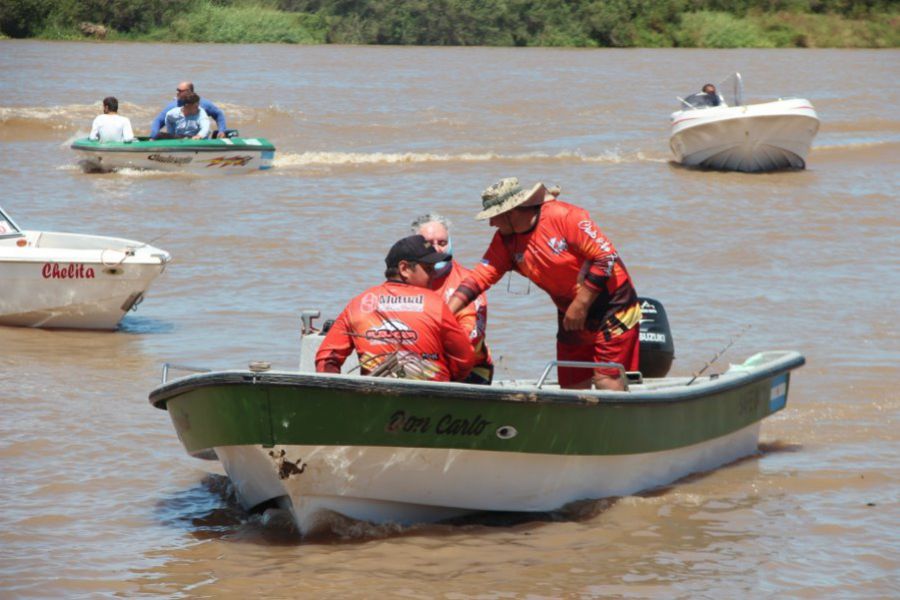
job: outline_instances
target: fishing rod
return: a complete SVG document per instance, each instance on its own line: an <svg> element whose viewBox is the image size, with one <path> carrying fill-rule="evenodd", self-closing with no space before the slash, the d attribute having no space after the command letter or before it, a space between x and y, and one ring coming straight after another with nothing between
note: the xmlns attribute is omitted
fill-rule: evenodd
<svg viewBox="0 0 900 600"><path fill-rule="evenodd" d="M688 381L686 385L690 385L701 375L720 357L733 345L735 341L741 337L745 332L751 328L751 324L747 324L739 332L731 337L728 343L709 360L705 363L703 367L693 374L692 378Z"/></svg>

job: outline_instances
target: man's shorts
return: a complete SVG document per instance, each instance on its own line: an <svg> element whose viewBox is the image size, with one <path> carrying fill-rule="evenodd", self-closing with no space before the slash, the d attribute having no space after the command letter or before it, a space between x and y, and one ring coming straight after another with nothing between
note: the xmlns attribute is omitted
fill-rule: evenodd
<svg viewBox="0 0 900 600"><path fill-rule="evenodd" d="M621 364L627 372L639 370L639 325L635 326L628 330L607 340L603 332L586 330L560 333L557 342L557 359L561 361L612 362ZM599 368L559 367L558 368L558 377L561 388L582 389L590 388L592 378L595 373L615 378L619 378L619 371L614 368Z"/></svg>

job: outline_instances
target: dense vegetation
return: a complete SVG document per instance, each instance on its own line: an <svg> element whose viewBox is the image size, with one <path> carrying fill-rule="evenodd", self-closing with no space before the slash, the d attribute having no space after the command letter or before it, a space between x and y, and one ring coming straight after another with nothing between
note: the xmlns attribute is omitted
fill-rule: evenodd
<svg viewBox="0 0 900 600"><path fill-rule="evenodd" d="M900 4L894 0L113 0L0 0L0 33L9 37L36 37L48 39L81 39L85 37L155 41L237 42L447 45L630 47L897 47L900 40Z"/></svg>

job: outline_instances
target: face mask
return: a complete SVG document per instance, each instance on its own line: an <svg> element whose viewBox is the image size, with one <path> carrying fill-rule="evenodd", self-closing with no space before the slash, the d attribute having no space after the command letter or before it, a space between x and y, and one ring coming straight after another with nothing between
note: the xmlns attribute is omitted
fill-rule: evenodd
<svg viewBox="0 0 900 600"><path fill-rule="evenodd" d="M452 266L452 260L438 262L434 264L435 273L434 277L441 277L447 274ZM448 242L446 250L444 252L452 257L452 238L448 238Z"/></svg>

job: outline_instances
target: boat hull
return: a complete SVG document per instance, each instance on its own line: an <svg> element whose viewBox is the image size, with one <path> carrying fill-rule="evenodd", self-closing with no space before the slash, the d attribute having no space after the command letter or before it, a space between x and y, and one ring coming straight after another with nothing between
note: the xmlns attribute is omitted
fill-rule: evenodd
<svg viewBox="0 0 900 600"><path fill-rule="evenodd" d="M24 237L0 242L0 280L3 284L0 294L0 324L30 327L87 329L115 329L125 313L140 303L154 279L162 273L170 259L168 252L135 241L116 238L47 232L25 231Z"/></svg>
<svg viewBox="0 0 900 600"><path fill-rule="evenodd" d="M214 450L246 509L280 497L290 498L290 509L300 532L311 533L328 523L329 512L368 522L409 524L440 521L476 511L549 512L575 501L627 495L671 483L689 474L711 470L757 452L760 423L755 423L729 434L697 444L665 451L622 455L589 456L424 448L281 445L268 449L258 446L219 447Z"/></svg>
<svg viewBox="0 0 900 600"><path fill-rule="evenodd" d="M677 161L687 166L748 172L761 172L782 169L803 169L813 140L819 128L819 121L815 110L807 100L797 99L745 106L725 107L680 111L673 114L670 147Z"/></svg>
<svg viewBox="0 0 900 600"><path fill-rule="evenodd" d="M292 373L222 372L188 377L153 390L150 402L167 410L187 452L199 457L218 457L233 482L241 503L248 509L278 498L288 498L299 530L305 533L315 530L329 511L376 523L434 521L473 511L551 511L573 501L626 494L663 485L694 472L710 469L755 452L761 419L785 407L790 371L804 362L797 353L773 353L751 368L686 386L686 378L653 380L633 387L630 392L576 391L501 384L490 387Z"/></svg>
<svg viewBox="0 0 900 600"><path fill-rule="evenodd" d="M211 140L195 140L185 139L171 140L137 141L130 143L101 143L84 139L75 141L70 147L77 152L79 164L85 172L108 172L126 169L191 172L196 173L240 173L270 169L274 160L275 147L263 138L223 138Z"/></svg>

